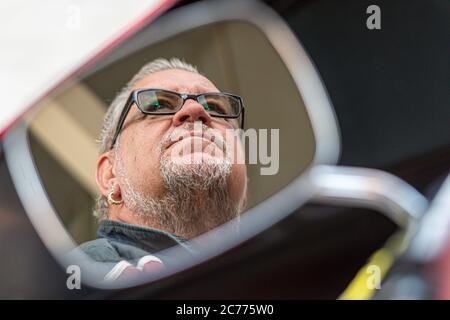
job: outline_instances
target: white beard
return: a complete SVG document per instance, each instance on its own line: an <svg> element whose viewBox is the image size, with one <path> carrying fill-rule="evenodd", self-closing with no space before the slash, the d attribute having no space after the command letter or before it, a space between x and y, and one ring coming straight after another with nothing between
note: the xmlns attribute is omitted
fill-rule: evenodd
<svg viewBox="0 0 450 320"><path fill-rule="evenodd" d="M232 219L239 217L240 205L231 199L228 189L228 178L231 173L232 165L229 156L213 156L202 153L201 161L191 161L191 157L187 156L181 157L175 157L169 154L161 155L160 164L160 170L167 192L160 198L152 197L141 181L131 182L126 172L123 161L120 155L118 142L116 151L117 175L121 188L122 198L126 207L132 211L140 224L147 226L158 225L166 231L187 238L192 238L219 226ZM164 146L178 133L174 131L171 135L162 140L160 146L161 151L165 150ZM192 124L186 123L181 130L192 130ZM203 130L207 130L208 126L203 126ZM236 233L238 224L236 221L235 226Z"/></svg>

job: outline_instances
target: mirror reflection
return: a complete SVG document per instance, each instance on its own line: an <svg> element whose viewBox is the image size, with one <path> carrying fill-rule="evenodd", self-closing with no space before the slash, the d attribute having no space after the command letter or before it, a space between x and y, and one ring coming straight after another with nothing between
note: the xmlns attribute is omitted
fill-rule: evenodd
<svg viewBox="0 0 450 320"><path fill-rule="evenodd" d="M50 201L74 240L87 255L97 261L112 263L104 279L114 280L135 272L163 268L171 258L158 256L157 252L176 245L184 246L189 252L189 240L232 220L239 233L239 216L284 187L306 169L314 157L315 147L314 137L304 104L297 87L282 60L262 32L252 24L241 21L227 21L200 27L136 49L128 42L117 50L127 50L127 55L110 55L108 64L94 66L90 72L42 103L29 118L28 136L35 165Z"/></svg>

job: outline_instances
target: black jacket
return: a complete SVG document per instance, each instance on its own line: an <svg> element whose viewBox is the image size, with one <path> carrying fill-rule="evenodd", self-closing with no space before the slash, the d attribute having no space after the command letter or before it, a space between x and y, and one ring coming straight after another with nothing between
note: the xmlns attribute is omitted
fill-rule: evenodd
<svg viewBox="0 0 450 320"><path fill-rule="evenodd" d="M187 240L175 235L156 229L109 220L103 220L100 224L97 234L99 238L82 244L76 249L69 254L70 259L80 267L84 273L95 274L95 277L103 281L114 281L122 277L127 273L134 274L139 271L159 269L159 267L166 268L176 263L178 257L172 257L161 251L176 246L183 248L183 252L187 254L194 254L194 253ZM80 249L85 255L76 254L77 249Z"/></svg>

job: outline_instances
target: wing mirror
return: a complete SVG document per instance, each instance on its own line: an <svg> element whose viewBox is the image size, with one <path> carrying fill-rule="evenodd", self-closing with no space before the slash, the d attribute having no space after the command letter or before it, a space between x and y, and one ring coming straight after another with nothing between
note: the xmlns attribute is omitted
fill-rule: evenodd
<svg viewBox="0 0 450 320"><path fill-rule="evenodd" d="M305 49L282 19L268 7L257 1L238 1L231 3L223 1L206 1L172 10L127 39L86 70L81 71L31 109L5 138L5 154L13 181L29 217L46 246L64 266L83 262L83 280L90 285L103 288L117 288L117 283L105 281L105 275L112 265L91 262L77 246L96 237L97 222L91 212L100 192L95 180L95 167L98 156L98 146L94 143L101 129L103 118L110 102L142 65L158 57L179 57L197 66L222 91L237 93L245 100L245 126L242 134L248 180L248 207L239 217L195 238L190 245L198 249L193 257L177 246L166 249L161 255L177 257L176 262L163 272L141 278L140 282L159 279L181 271L228 251L273 225L309 201L338 205L367 207L379 211L404 229L409 239L428 206L427 200L418 192L402 180L379 170L336 166L340 151L339 129L331 102L314 64ZM237 236L234 232L237 223L240 228ZM128 286L136 283L120 283Z"/></svg>

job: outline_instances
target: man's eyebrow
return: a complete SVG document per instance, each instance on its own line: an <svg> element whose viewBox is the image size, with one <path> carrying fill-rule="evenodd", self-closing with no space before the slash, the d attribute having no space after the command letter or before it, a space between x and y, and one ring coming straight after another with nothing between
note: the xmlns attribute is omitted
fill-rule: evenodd
<svg viewBox="0 0 450 320"><path fill-rule="evenodd" d="M168 84L165 88L157 87L152 88L154 89L158 89L167 90L175 92L182 94L183 93L198 94L210 92L220 92L220 90L211 88L207 86L197 85L193 86L190 90L186 91L186 89L180 86L176 85L172 85Z"/></svg>
<svg viewBox="0 0 450 320"><path fill-rule="evenodd" d="M197 94L206 93L217 92L217 93L221 91L218 89L211 88L205 87L196 87L195 93Z"/></svg>

